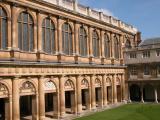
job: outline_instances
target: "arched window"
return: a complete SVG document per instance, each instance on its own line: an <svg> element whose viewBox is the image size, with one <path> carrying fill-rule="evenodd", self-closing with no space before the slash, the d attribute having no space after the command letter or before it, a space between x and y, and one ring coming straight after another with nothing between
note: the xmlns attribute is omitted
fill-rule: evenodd
<svg viewBox="0 0 160 120"><path fill-rule="evenodd" d="M0 49L7 49L7 15L4 9L0 6Z"/></svg>
<svg viewBox="0 0 160 120"><path fill-rule="evenodd" d="M118 59L120 55L120 45L118 44L120 44L118 39L115 35L114 40L114 48L115 58Z"/></svg>
<svg viewBox="0 0 160 120"><path fill-rule="evenodd" d="M51 19L47 18L43 20L42 27L42 45L43 51L50 54L55 52L55 28L54 24Z"/></svg>
<svg viewBox="0 0 160 120"><path fill-rule="evenodd" d="M25 51L33 51L34 47L34 24L32 16L26 12L22 12L22 14L21 12L18 18L18 46L20 50Z"/></svg>
<svg viewBox="0 0 160 120"><path fill-rule="evenodd" d="M79 32L79 51L80 55L85 56L87 55L87 35L85 29L82 27L80 27Z"/></svg>
<svg viewBox="0 0 160 120"><path fill-rule="evenodd" d="M73 46L72 37L72 33L70 25L68 23L64 23L62 27L62 42L63 52L68 55L72 55L73 53Z"/></svg>
<svg viewBox="0 0 160 120"><path fill-rule="evenodd" d="M99 49L100 51L99 46L99 39L98 34L95 29L92 34L92 36L93 48L92 47L93 51L93 56L95 57L99 57L100 56L99 53Z"/></svg>
<svg viewBox="0 0 160 120"><path fill-rule="evenodd" d="M131 44L129 40L127 38L125 46L127 48L131 48Z"/></svg>
<svg viewBox="0 0 160 120"><path fill-rule="evenodd" d="M105 40L104 47L105 57L108 58L110 57L110 48L111 50L109 37L106 33L104 36L104 42Z"/></svg>

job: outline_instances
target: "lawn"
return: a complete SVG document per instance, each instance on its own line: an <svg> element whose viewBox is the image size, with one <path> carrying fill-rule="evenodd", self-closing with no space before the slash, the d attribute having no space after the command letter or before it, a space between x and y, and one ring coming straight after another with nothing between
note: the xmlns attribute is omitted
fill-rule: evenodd
<svg viewBox="0 0 160 120"><path fill-rule="evenodd" d="M108 110L102 112L96 113L92 115L83 117L82 118L78 118L75 120L160 120L160 104L129 104L127 105L126 105L116 108Z"/></svg>

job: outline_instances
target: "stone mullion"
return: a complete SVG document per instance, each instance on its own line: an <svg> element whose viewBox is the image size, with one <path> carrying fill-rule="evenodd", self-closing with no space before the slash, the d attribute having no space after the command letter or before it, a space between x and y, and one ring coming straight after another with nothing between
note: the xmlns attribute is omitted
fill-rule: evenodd
<svg viewBox="0 0 160 120"><path fill-rule="evenodd" d="M123 49L122 45L123 41L123 35L120 35L120 44L121 42L120 48L121 52L120 50L120 58L123 59L124 58L123 53Z"/></svg>
<svg viewBox="0 0 160 120"><path fill-rule="evenodd" d="M56 20L55 31L55 47L54 45L55 49L54 47L55 53L56 55L58 52L58 22L57 24L58 19L56 19L57 21Z"/></svg>
<svg viewBox="0 0 160 120"><path fill-rule="evenodd" d="M39 94L40 92L39 97L39 119L41 120L45 120L45 97L44 84L44 77L42 77L44 76L40 77L38 82L40 83L38 83L39 89Z"/></svg>
<svg viewBox="0 0 160 120"><path fill-rule="evenodd" d="M59 54L62 54L63 53L62 44L63 44L62 41L62 33L61 22L62 22L61 18L58 18L57 24L58 32L57 31L58 37L58 50Z"/></svg>
<svg viewBox="0 0 160 120"><path fill-rule="evenodd" d="M112 52L112 58L116 58L115 57L114 44L114 38L115 34L111 33L111 40Z"/></svg>
<svg viewBox="0 0 160 120"><path fill-rule="evenodd" d="M34 42L33 40L34 44L34 48L33 48L36 53L37 51L37 23L34 23L34 31L33 36L34 34L34 40L33 38Z"/></svg>
<svg viewBox="0 0 160 120"><path fill-rule="evenodd" d="M13 91L12 95L13 93L12 103L13 101L12 106L12 110L13 114L12 112L13 116L13 120L19 120L20 118L20 108L19 104L20 106L19 99L20 99L19 94L19 78L14 78L12 82L12 86L13 90L11 91Z"/></svg>
<svg viewBox="0 0 160 120"><path fill-rule="evenodd" d="M92 39L92 29L89 25L89 56L92 57L93 57L93 45L92 42L93 44Z"/></svg>

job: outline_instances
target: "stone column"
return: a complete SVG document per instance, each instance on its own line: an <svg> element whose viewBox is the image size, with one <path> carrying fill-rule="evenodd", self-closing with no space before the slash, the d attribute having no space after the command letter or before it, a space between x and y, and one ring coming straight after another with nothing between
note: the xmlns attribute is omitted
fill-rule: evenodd
<svg viewBox="0 0 160 120"><path fill-rule="evenodd" d="M78 55L79 55L79 38L78 33L79 25L76 21L74 25L75 41L75 54Z"/></svg>
<svg viewBox="0 0 160 120"><path fill-rule="evenodd" d="M113 102L116 103L117 103L117 90L116 79L116 75L117 74L113 75Z"/></svg>
<svg viewBox="0 0 160 120"><path fill-rule="evenodd" d="M105 58L104 43L105 45L104 36L104 31L102 29L100 32L101 39L100 42L101 40L100 44L101 52L101 57L104 58Z"/></svg>
<svg viewBox="0 0 160 120"><path fill-rule="evenodd" d="M155 103L158 103L157 91L157 87L155 86L154 90L155 96Z"/></svg>
<svg viewBox="0 0 160 120"><path fill-rule="evenodd" d="M10 18L12 17L8 18L8 25L7 30L8 28L8 33L7 38L8 36L8 43L7 41L8 47L7 45L8 50L11 50L12 46L12 36L11 38L12 32L11 33L12 23L12 18Z"/></svg>
<svg viewBox="0 0 160 120"><path fill-rule="evenodd" d="M38 109L38 94L37 92L35 96L32 96L32 102L29 103L32 104L32 120L39 120ZM41 107L40 105L40 109L44 109L46 108L41 108ZM42 119L41 118L41 120L42 120Z"/></svg>
<svg viewBox="0 0 160 120"><path fill-rule="evenodd" d="M59 86L60 94L59 93L60 97L59 96L60 99L60 117L63 118L65 113L65 96L64 83L64 76L63 75L59 77L59 82L60 82Z"/></svg>
<svg viewBox="0 0 160 120"><path fill-rule="evenodd" d="M125 74L123 74L121 75L122 85L122 101L125 102L125 93L126 95L125 90ZM128 90L128 92L129 92L129 91Z"/></svg>
<svg viewBox="0 0 160 120"><path fill-rule="evenodd" d="M93 53L92 44L92 29L89 25L89 31L88 29L89 34L88 32L89 36L89 56L92 57L93 57Z"/></svg>
<svg viewBox="0 0 160 120"><path fill-rule="evenodd" d="M106 106L107 106L107 93L106 80L106 75L103 75L102 78L102 82L103 96L103 105Z"/></svg>
<svg viewBox="0 0 160 120"><path fill-rule="evenodd" d="M37 31L39 32L37 32L38 46L38 51L40 52L44 51L42 49L42 27L41 29L42 24L41 26L42 20L41 15L39 11L37 14Z"/></svg>
<svg viewBox="0 0 160 120"><path fill-rule="evenodd" d="M130 102L131 104L132 100L131 102L130 91L130 84L128 82L128 102Z"/></svg>
<svg viewBox="0 0 160 120"><path fill-rule="evenodd" d="M59 119L60 112L59 109L59 96L58 92L56 93L54 93L53 98L53 109L54 107L53 112L53 116L57 117Z"/></svg>
<svg viewBox="0 0 160 120"><path fill-rule="evenodd" d="M144 103L143 92L143 86L142 84L140 89L141 91L141 102Z"/></svg>
<svg viewBox="0 0 160 120"><path fill-rule="evenodd" d="M44 78L42 75L39 79L38 83L39 89L39 119L41 120L45 120L45 97L44 84Z"/></svg>
<svg viewBox="0 0 160 120"><path fill-rule="evenodd" d="M59 54L61 54L63 53L62 44L62 31L61 20L62 22L61 17L59 17L57 21L57 25L58 33L58 48L59 52L58 50Z"/></svg>
<svg viewBox="0 0 160 120"><path fill-rule="evenodd" d="M77 112L79 115L82 111L82 101L81 88L81 81L80 76L77 76L76 80L77 86Z"/></svg>
<svg viewBox="0 0 160 120"><path fill-rule="evenodd" d="M9 113L7 112L9 115L9 119L7 120L12 120L12 95L9 95Z"/></svg>
<svg viewBox="0 0 160 120"><path fill-rule="evenodd" d="M56 20L55 31L55 54L59 53L58 52L58 20L56 18L57 22Z"/></svg>
<svg viewBox="0 0 160 120"><path fill-rule="evenodd" d="M121 48L120 58L123 59L124 58L123 51L123 45L122 47L123 40L123 35L120 35L120 40L121 46L120 50Z"/></svg>
<svg viewBox="0 0 160 120"><path fill-rule="evenodd" d="M95 80L94 75L91 75L91 105L93 110L96 109L96 105L95 96L95 87L94 83L95 85Z"/></svg>
<svg viewBox="0 0 160 120"><path fill-rule="evenodd" d="M35 23L34 26L34 51L37 52L37 39L38 41L37 36L37 27L38 23ZM38 18L37 17L37 19L38 19ZM41 34L41 36L42 36L42 35Z"/></svg>
<svg viewBox="0 0 160 120"><path fill-rule="evenodd" d="M113 33L111 33L111 40L112 46L111 44L112 48L112 58L116 58L115 57L114 44L114 38L115 34Z"/></svg>
<svg viewBox="0 0 160 120"><path fill-rule="evenodd" d="M12 112L11 114L12 110L12 106L11 108L12 104L12 99L11 101L12 97L11 99L10 95L8 99L5 99L5 120L12 120Z"/></svg>
<svg viewBox="0 0 160 120"><path fill-rule="evenodd" d="M16 28L17 28L17 24L16 20L17 22L16 15L16 7L17 6L13 5L11 7L11 15L12 19L10 20L12 20L11 25L11 36L12 42L11 40L12 48L12 49L16 50L18 47L18 37L15 36L19 36L18 35L17 31L18 32Z"/></svg>
<svg viewBox="0 0 160 120"><path fill-rule="evenodd" d="M13 116L13 120L20 120L20 113L19 98L19 78L17 77L15 77L12 82L12 95L13 93L12 102L13 102L12 106Z"/></svg>

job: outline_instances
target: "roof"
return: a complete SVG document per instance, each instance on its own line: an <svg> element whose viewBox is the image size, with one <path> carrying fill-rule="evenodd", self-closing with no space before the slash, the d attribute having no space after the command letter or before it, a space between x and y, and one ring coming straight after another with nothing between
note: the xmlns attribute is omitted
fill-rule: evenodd
<svg viewBox="0 0 160 120"><path fill-rule="evenodd" d="M151 45L160 44L160 37L158 38L153 38L147 39L143 41L138 45L140 46L146 46Z"/></svg>

